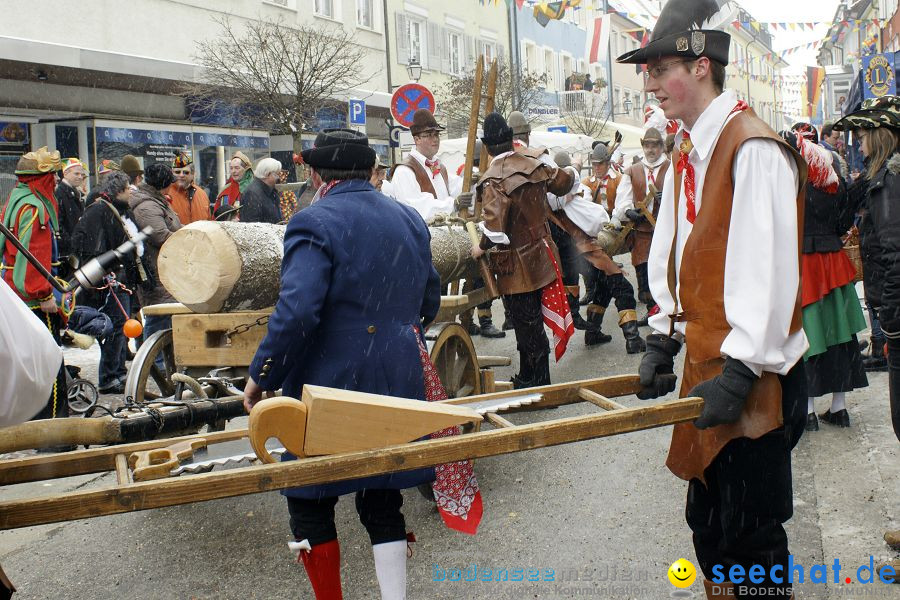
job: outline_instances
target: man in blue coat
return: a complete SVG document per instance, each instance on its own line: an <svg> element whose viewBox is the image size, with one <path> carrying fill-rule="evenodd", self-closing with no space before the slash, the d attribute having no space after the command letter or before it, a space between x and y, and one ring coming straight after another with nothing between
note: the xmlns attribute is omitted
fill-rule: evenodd
<svg viewBox="0 0 900 600"><path fill-rule="evenodd" d="M424 326L435 318L440 304L440 279L432 264L429 229L416 211L376 191L369 182L376 157L365 135L347 129L321 133L314 148L302 152L304 162L311 167L314 185L321 188L319 201L292 217L285 234L280 297L268 323L268 332L252 362L244 400L249 411L264 392L281 388L283 395L299 398L305 383L421 400L425 400L425 385L419 347ZM406 533L400 489L434 480L433 468L405 472L286 490L293 534L298 541L307 540L312 550L300 553L318 600L340 599L340 557L333 511L339 495L355 492L357 512L371 539L382 599L404 600L406 584Z"/></svg>

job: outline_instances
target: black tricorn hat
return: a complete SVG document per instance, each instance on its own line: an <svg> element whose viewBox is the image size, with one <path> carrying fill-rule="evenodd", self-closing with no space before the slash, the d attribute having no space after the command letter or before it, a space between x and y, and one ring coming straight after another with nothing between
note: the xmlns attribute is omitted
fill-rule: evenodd
<svg viewBox="0 0 900 600"><path fill-rule="evenodd" d="M513 129L507 125L506 120L498 113L494 112L487 115L484 121L483 132L481 139L483 143L488 146L495 146L510 142L513 140Z"/></svg>
<svg viewBox="0 0 900 600"><path fill-rule="evenodd" d="M736 19L737 7L731 0L669 0L663 8L646 46L623 54L616 59L618 63L645 64L649 60L669 56L675 56L690 59L706 57L723 65L729 64L729 48L731 36L722 30Z"/></svg>
<svg viewBox="0 0 900 600"><path fill-rule="evenodd" d="M445 129L439 125L431 112L426 109L417 109L413 115L413 120L410 131L413 136L417 136L428 131L442 131Z"/></svg>
<svg viewBox="0 0 900 600"><path fill-rule="evenodd" d="M376 153L370 146L366 135L357 131L346 129L337 129L327 131L318 135L313 148L305 150L301 153L303 161L312 168L323 168L343 170L356 170L369 169L374 166L376 159Z"/></svg>

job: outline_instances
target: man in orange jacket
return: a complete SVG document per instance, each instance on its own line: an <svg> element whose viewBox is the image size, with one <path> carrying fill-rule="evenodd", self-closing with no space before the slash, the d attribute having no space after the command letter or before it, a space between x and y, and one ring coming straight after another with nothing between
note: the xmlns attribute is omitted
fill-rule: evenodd
<svg viewBox="0 0 900 600"><path fill-rule="evenodd" d="M211 219L209 199L205 191L194 183L194 164L190 156L183 152L176 155L172 165L173 171L176 177L176 181L166 189L164 193L169 196L171 206L182 224L185 225L195 221Z"/></svg>

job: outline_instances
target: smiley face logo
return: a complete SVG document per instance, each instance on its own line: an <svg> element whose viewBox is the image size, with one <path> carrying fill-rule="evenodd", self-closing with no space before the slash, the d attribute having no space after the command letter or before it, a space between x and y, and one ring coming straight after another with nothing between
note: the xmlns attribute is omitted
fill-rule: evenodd
<svg viewBox="0 0 900 600"><path fill-rule="evenodd" d="M674 586L680 588L686 588L692 585L696 578L696 570L692 563L682 558L672 563L667 572L670 583Z"/></svg>

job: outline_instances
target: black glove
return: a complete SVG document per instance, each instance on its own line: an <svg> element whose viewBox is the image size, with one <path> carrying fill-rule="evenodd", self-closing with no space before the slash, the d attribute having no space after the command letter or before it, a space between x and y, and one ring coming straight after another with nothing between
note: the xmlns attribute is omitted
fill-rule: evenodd
<svg viewBox="0 0 900 600"><path fill-rule="evenodd" d="M799 150L799 142L796 134L792 131L783 130L778 132L781 137L794 149Z"/></svg>
<svg viewBox="0 0 900 600"><path fill-rule="evenodd" d="M728 357L725 361L722 374L699 384L690 391L689 396L698 396L704 399L704 405L702 413L694 422L695 426L700 429L737 422L742 412L744 405L754 382L759 378L742 361Z"/></svg>
<svg viewBox="0 0 900 600"><path fill-rule="evenodd" d="M459 211L470 208L473 202L473 192L464 192L459 195L455 200L455 210Z"/></svg>
<svg viewBox="0 0 900 600"><path fill-rule="evenodd" d="M644 389L636 394L639 399L645 400L661 397L671 392L676 388L677 377L674 373L674 358L680 351L681 343L671 337L658 334L651 334L646 339L647 349L641 361L639 369L640 383Z"/></svg>
<svg viewBox="0 0 900 600"><path fill-rule="evenodd" d="M629 209L625 211L625 215L628 220L636 224L646 219L642 212L636 209Z"/></svg>

